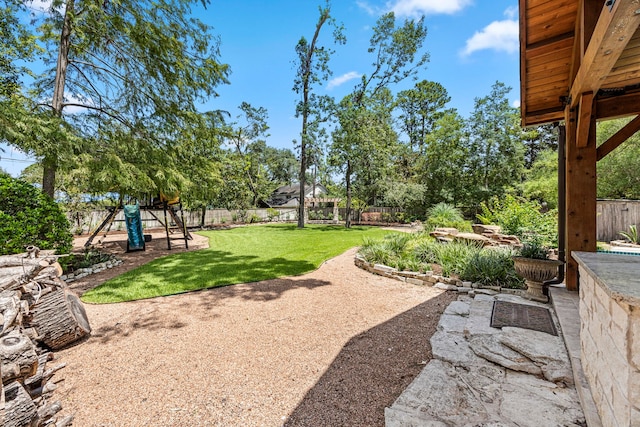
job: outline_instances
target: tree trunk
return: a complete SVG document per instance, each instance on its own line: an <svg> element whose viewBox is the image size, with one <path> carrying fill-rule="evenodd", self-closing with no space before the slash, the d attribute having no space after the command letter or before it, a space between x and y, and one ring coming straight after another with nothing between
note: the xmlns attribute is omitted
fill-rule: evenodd
<svg viewBox="0 0 640 427"><path fill-rule="evenodd" d="M54 83L54 89L52 101L52 109L57 116L61 118L64 105L64 94L67 68L69 63L69 55L72 26L72 16L74 8L74 0L67 0L62 30L60 38L59 50ZM55 178L58 164L56 153L50 153L44 156L43 165L43 172L42 191L53 199L55 194Z"/></svg>
<svg viewBox="0 0 640 427"><path fill-rule="evenodd" d="M2 374L2 383L6 384L17 378L27 378L32 376L36 373L38 366L38 357L35 347L30 339L16 330L0 338L0 358Z"/></svg>
<svg viewBox="0 0 640 427"><path fill-rule="evenodd" d="M347 166L345 175L346 187L347 198L346 203L346 210L345 227L350 229L351 225L351 164L349 160L347 162Z"/></svg>
<svg viewBox="0 0 640 427"><path fill-rule="evenodd" d="M5 403L5 414L4 427L24 427L36 425L38 420L37 411L36 407L29 395L20 383L13 382L4 387Z"/></svg>
<svg viewBox="0 0 640 427"><path fill-rule="evenodd" d="M306 161L306 151L305 142L306 138L305 134L306 130L306 115L303 115L303 132L301 138L301 146L300 165L301 163L299 178L300 193L298 211L298 221L297 228L304 228L305 222L304 211L305 213L305 192L306 170L307 166Z"/></svg>
<svg viewBox="0 0 640 427"><path fill-rule="evenodd" d="M200 227L203 228L205 227L205 219L207 207L205 206L207 205L203 206L201 212L201 216Z"/></svg>
<svg viewBox="0 0 640 427"><path fill-rule="evenodd" d="M91 330L84 307L78 297L73 293L64 289L59 289L42 297L34 307L31 322L41 338L43 343L53 350L59 349L80 339L90 334Z"/></svg>

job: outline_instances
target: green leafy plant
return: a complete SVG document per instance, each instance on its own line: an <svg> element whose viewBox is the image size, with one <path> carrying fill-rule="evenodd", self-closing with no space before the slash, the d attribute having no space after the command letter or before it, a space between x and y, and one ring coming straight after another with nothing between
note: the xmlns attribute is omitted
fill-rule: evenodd
<svg viewBox="0 0 640 427"><path fill-rule="evenodd" d="M543 237L535 233L526 233L523 239L523 246L517 251L517 255L525 258L540 259L549 259L549 249L543 242Z"/></svg>
<svg viewBox="0 0 640 427"><path fill-rule="evenodd" d="M640 242L637 226L638 225L630 225L629 228L629 232L626 232L622 231L618 233L621 235L634 244L639 244Z"/></svg>
<svg viewBox="0 0 640 427"><path fill-rule="evenodd" d="M72 246L72 236L68 220L59 207L53 200L31 185L25 182L0 173L0 255L18 253L23 252L27 246L33 245L43 249L54 249L58 253L68 253Z"/></svg>
<svg viewBox="0 0 640 427"><path fill-rule="evenodd" d="M503 233L517 236L521 239L525 240L527 234L534 233L540 235L544 244L549 247L557 247L557 211L554 210L543 212L541 205L537 202L509 195L500 198L496 197L492 198L489 202L481 204L481 213L477 215L478 220L484 224L494 224L500 226Z"/></svg>
<svg viewBox="0 0 640 427"><path fill-rule="evenodd" d="M524 288L523 281L515 272L512 259L513 251L509 249L500 249L485 249L474 254L470 257L460 277L463 280L470 281L484 285L498 286L510 288Z"/></svg>
<svg viewBox="0 0 640 427"><path fill-rule="evenodd" d="M465 220L460 210L452 205L443 202L435 205L429 209L426 223L428 228L432 230L437 227L449 227L458 229L460 231L471 231L471 224Z"/></svg>

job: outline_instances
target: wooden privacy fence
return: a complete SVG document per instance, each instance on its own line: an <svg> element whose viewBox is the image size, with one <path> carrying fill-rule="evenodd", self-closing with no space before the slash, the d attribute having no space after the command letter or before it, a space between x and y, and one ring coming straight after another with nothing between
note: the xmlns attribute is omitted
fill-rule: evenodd
<svg viewBox="0 0 640 427"><path fill-rule="evenodd" d="M596 209L597 233L597 241L609 242L613 240L619 240L623 238L619 233L622 231L629 232L629 225L636 225L640 228L640 200L598 200Z"/></svg>
<svg viewBox="0 0 640 427"><path fill-rule="evenodd" d="M269 221L295 221L297 212L295 208L283 208L281 209L249 209L245 211L231 211L224 209L209 209L205 211L204 226L216 226L234 223L243 223ZM76 234L86 234L92 232L104 219L108 213L105 209L83 212L73 212L68 214L68 218L71 224L72 232ZM202 222L202 211L188 211L184 210L184 220L187 227L200 227ZM159 221L155 220L149 212L142 210L141 217L144 228L162 228L163 226ZM116 217L110 231L121 231L126 230L123 214L121 210ZM158 218L163 219L162 214Z"/></svg>

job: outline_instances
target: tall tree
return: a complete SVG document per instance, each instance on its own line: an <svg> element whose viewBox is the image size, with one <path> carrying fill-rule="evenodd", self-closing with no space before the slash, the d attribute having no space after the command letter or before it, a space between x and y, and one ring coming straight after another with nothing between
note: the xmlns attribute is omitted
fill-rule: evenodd
<svg viewBox="0 0 640 427"><path fill-rule="evenodd" d="M315 141L318 134L322 132L321 123L328 120L333 98L326 96L319 96L313 92L313 86L325 81L332 74L328 64L330 58L334 51L318 44L322 27L326 24L334 26L333 38L335 42L343 44L346 40L342 32L342 26L337 26L331 15L331 6L328 0L324 8L319 8L320 15L316 25L314 33L310 42L303 36L298 42L295 49L297 56L297 70L293 90L302 96L296 107L296 117L302 117L302 128L300 138L300 171L299 175L300 195L298 214L298 228L304 228L304 200L308 159L307 147Z"/></svg>
<svg viewBox="0 0 640 427"><path fill-rule="evenodd" d="M231 143L240 159L241 167L245 174L246 182L250 189L253 196L252 205L255 206L260 198L265 196L260 192L260 164L257 158L261 155L260 151L267 145L259 139L269 137L267 133L269 127L267 123L268 113L264 107L253 108L248 102L243 102L239 107L242 113L238 117L239 121L232 124L227 140Z"/></svg>
<svg viewBox="0 0 640 427"><path fill-rule="evenodd" d="M455 111L455 110L445 112L434 124L432 131L426 135L425 140L426 147L424 154L418 158L416 167L419 180L425 187L425 206L431 206L441 202L452 204L469 203L468 190L473 184L469 179L469 160L471 156L468 136L465 126L465 120Z"/></svg>
<svg viewBox="0 0 640 427"><path fill-rule="evenodd" d="M210 28L192 16L190 0L96 2L89 0L53 1L43 23L36 28L41 34L46 46L45 62L56 66L39 80L37 99L49 99L45 104L53 113L91 138L111 121L118 122L128 129L130 135L161 150L170 147L172 139L186 127L190 127L197 102L217 95L214 87L227 82L228 66L219 62L218 40L210 32ZM43 191L52 196L54 189L55 175L63 149L76 151L77 147L59 144L55 140L42 155L43 171ZM66 110L70 107L83 112L72 114Z"/></svg>
<svg viewBox="0 0 640 427"><path fill-rule="evenodd" d="M408 136L410 145L412 149L421 149L424 144L426 135L433 129L434 124L444 113L444 107L451 99L446 90L440 83L424 80L417 83L414 88L402 91L398 93L396 103L401 112L399 119L401 130Z"/></svg>
<svg viewBox="0 0 640 427"><path fill-rule="evenodd" d="M345 173L345 183L347 191L347 215L346 226L350 227L351 191L351 180L356 156L371 154L357 147L370 139L368 135L376 129L381 131L380 138L390 137L391 134L386 131L386 120L384 111L388 106L388 96L384 93L389 91L389 86L415 76L419 69L425 66L429 58L428 52L420 53L427 33L423 16L419 21L406 20L403 25L397 27L394 13L390 12L379 18L373 31L368 52L374 55L371 73L363 75L360 82L349 97L348 102L344 100L341 108L339 129L335 132L332 146L334 163L342 161L342 168ZM378 108L375 112L367 111L367 103ZM370 126L370 129L355 130L358 123L362 126ZM348 123L351 119L355 123Z"/></svg>
<svg viewBox="0 0 640 427"><path fill-rule="evenodd" d="M482 98L476 98L473 112L468 122L470 142L470 170L474 177L473 199L475 205L494 196L498 196L504 193L507 188L516 186L522 181L524 168L524 146L520 137L521 130L517 110L509 105L507 96L511 89L501 82L497 82L492 86L490 94Z"/></svg>
<svg viewBox="0 0 640 427"><path fill-rule="evenodd" d="M386 166L390 166L391 152L397 142L397 135L392 128L391 111L389 100L391 95L388 90L382 90L378 92L378 99L372 100L366 98L360 99L362 105L354 105L352 96L345 97L341 103L338 111L339 125L332 135L333 140L330 152L330 163L345 174L346 206L345 225L348 229L351 225L351 210L354 182L356 183L357 196L366 203L374 203Z"/></svg>

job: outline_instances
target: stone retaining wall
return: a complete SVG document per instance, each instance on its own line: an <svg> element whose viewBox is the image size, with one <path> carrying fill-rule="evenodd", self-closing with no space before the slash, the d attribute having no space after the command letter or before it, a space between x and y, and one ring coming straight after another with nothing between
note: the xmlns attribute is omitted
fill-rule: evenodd
<svg viewBox="0 0 640 427"><path fill-rule="evenodd" d="M395 268L380 264L372 264L366 261L360 254L356 254L354 261L355 265L374 274L380 275L416 285L431 286L445 290L456 291L460 293L495 295L499 293L503 293L524 296L527 290L519 289L503 288L499 286L489 286L438 275L431 272L426 272L400 271Z"/></svg>

